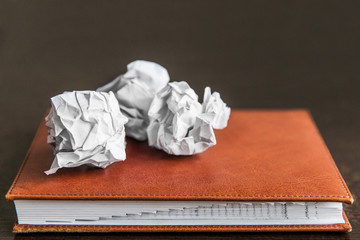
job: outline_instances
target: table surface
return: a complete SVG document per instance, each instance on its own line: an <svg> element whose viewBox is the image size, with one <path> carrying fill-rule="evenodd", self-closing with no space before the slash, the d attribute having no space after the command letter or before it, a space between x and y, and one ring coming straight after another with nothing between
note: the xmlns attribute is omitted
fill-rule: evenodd
<svg viewBox="0 0 360 240"><path fill-rule="evenodd" d="M357 199L360 188L360 104L360 46L360 1L202 1L198 0L172 1L161 0L151 1L142 0L130 1L44 1L0 0L0 7L0 160L0 190L3 197L11 184L31 142L44 111L49 105L49 98L66 90L77 90L94 89L104 84L125 71L127 63L137 59L144 59L158 62L167 68L173 80L186 80L200 96L207 84L220 93L223 99L233 108L249 109L254 108L306 108L310 109L339 169L355 198L355 204L344 207L353 227L352 233L168 233L55 234L13 234L11 230L15 217L14 205L3 198L0 207L0 239L61 239L68 237L75 239L110 239L118 237L130 239L149 238L164 239L183 238L218 239L222 238L285 239L292 237L306 239L360 239L360 209Z"/></svg>

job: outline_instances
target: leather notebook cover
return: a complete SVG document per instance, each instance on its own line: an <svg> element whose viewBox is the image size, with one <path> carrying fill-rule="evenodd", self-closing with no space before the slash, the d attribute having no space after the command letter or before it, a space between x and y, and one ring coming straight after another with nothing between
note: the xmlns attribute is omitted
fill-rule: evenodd
<svg viewBox="0 0 360 240"><path fill-rule="evenodd" d="M124 162L115 163L104 169L83 166L78 168L60 169L57 173L48 176L43 173L50 167L54 156L51 147L46 143L47 131L43 120L20 170L6 197L9 200L23 199L110 200L213 200L240 201L326 201L352 204L353 199L309 113L305 110L233 110L227 128L215 131L217 144L201 154L182 157L169 155L162 151L149 147L147 143L128 139L126 149L127 157ZM351 227L345 215L346 224L318 225L225 226L85 226L63 225L23 225L15 224L14 232L51 231L97 231L101 232L116 231L349 231Z"/></svg>

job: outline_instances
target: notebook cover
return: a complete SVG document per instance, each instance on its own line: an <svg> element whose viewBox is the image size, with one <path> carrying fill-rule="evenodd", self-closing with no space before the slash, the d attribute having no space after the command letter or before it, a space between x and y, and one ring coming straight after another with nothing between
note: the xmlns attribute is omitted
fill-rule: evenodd
<svg viewBox="0 0 360 240"><path fill-rule="evenodd" d="M104 169L83 166L78 168L61 169L55 174L47 176L43 172L50 167L53 158L52 149L46 143L47 131L43 120L22 166L14 182L6 196L7 200L24 199L37 199L106 200L215 200L238 201L333 201L351 204L353 199L312 119L307 110L233 110L227 128L215 131L217 144L201 154L183 157L169 155L159 150L149 147L146 142L139 142L127 138L127 161L115 163ZM163 227L120 227L101 227L96 229L123 231L131 229L150 231L197 231L220 231L219 226ZM348 222L344 224L317 226L299 226L273 227L270 231L291 230L314 230L318 229L343 231L350 230ZM243 231L259 230L258 226L252 228L248 226L223 226L223 229ZM88 229L95 230L91 228L66 226L67 229ZM55 227L60 231L65 231L63 226ZM262 227L261 230L265 231L270 227ZM15 229L20 229L19 225L15 225Z"/></svg>

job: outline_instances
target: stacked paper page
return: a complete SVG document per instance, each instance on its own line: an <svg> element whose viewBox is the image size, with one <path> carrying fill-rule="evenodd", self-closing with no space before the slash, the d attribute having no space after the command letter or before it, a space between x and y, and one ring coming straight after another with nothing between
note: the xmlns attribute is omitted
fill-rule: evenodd
<svg viewBox="0 0 360 240"><path fill-rule="evenodd" d="M54 201L40 200L15 200L19 224L59 224L82 225L276 225L299 224L328 224L345 223L342 214L342 203L324 202L226 202L212 201L208 202L190 201L87 201L62 201L58 200Z"/></svg>

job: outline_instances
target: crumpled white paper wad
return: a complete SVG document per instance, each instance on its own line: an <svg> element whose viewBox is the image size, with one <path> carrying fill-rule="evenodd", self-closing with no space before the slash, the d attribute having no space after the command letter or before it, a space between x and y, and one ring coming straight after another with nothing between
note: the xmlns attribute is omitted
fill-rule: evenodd
<svg viewBox="0 0 360 240"><path fill-rule="evenodd" d="M214 129L224 129L227 125L230 116L231 110L223 101L220 96L221 95L217 92L213 92L215 93L211 94L211 89L210 87L206 87L204 91L203 104L202 103L203 111L203 112L205 116L211 123Z"/></svg>
<svg viewBox="0 0 360 240"><path fill-rule="evenodd" d="M198 101L198 97L194 91L185 81L182 82L171 82L156 95L150 107L148 114L150 118L150 123L147 132L149 145L163 150L169 154L178 155L191 155L203 152L208 148L216 144L216 138L213 130L213 126L222 128L226 126L230 114L230 110L220 98L218 93L211 94L210 88L206 88L203 106Z"/></svg>
<svg viewBox="0 0 360 240"><path fill-rule="evenodd" d="M104 168L115 162L125 160L126 156L125 151L125 132L124 125L128 120L120 111L119 104L113 93L107 93L91 91L74 91L64 93L51 98L52 107L46 119L46 126L48 129L48 143L53 147L55 156L52 164L49 170L44 172L48 175L55 173L58 169L76 167L84 164Z"/></svg>
<svg viewBox="0 0 360 240"><path fill-rule="evenodd" d="M168 83L170 78L166 69L157 63L141 60L137 60L127 65L127 72L119 76L111 82L97 89L96 91L105 92L113 92L119 103L121 111L129 120L125 126L126 128L126 135L141 141L147 140L146 128L147 129L149 122L148 111L151 103L156 93Z"/></svg>

